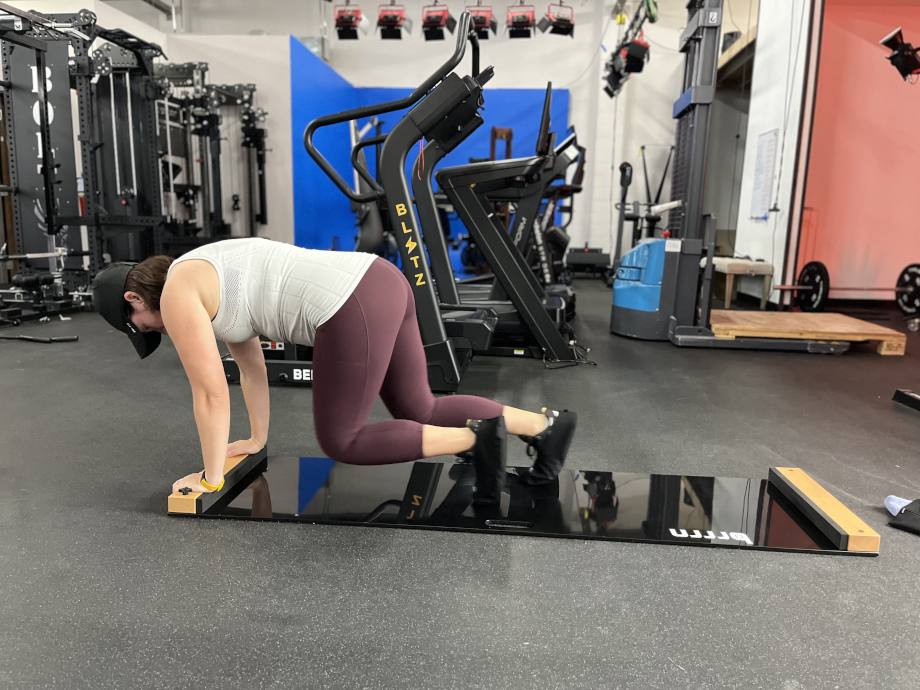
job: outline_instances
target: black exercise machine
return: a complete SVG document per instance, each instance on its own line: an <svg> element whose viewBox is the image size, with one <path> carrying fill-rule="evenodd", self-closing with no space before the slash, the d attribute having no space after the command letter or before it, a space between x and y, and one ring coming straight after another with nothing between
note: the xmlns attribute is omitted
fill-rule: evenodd
<svg viewBox="0 0 920 690"><path fill-rule="evenodd" d="M417 162L418 174L413 176L413 188L434 277L441 301L450 304L477 306L494 310L499 317L494 339L487 350L475 350L486 354L545 357L558 361L573 361L559 357L554 353L565 352L558 342L560 333L568 333L566 309L568 304L574 310L574 296L568 287L542 286L518 248L542 242L543 237L534 232L534 217L539 215L541 201L551 180L558 178L572 162L564 152L577 144L573 134L553 152L540 152L533 158L483 162L440 170L438 179L477 245L485 254L495 277L491 286L458 286L452 270L440 218L437 211L432 179L435 165L483 122L477 114L463 130L448 141L431 139ZM467 205L460 203L448 187L454 175L479 176L471 184L484 193L485 202L490 209L498 202L514 203L516 207L511 234L490 213L484 226L471 223ZM548 87L545 101L538 148L552 142L549 133L549 100L551 92ZM536 314L536 328L521 315L521 304L531 314ZM502 251L515 258L501 263L494 258ZM522 165L529 167L530 176L521 175L519 171ZM533 294L542 308L534 308ZM488 179L498 169L499 177Z"/></svg>

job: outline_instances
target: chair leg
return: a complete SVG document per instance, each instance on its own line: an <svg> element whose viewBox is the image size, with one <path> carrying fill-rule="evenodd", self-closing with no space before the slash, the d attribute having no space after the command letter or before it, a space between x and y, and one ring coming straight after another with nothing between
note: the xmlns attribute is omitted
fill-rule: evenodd
<svg viewBox="0 0 920 690"><path fill-rule="evenodd" d="M727 310L731 308L734 295L734 274L730 273L726 273L725 298L725 309Z"/></svg>
<svg viewBox="0 0 920 690"><path fill-rule="evenodd" d="M761 300L761 310L765 310L767 305L770 294L772 291L772 275L767 274L763 276L763 290Z"/></svg>

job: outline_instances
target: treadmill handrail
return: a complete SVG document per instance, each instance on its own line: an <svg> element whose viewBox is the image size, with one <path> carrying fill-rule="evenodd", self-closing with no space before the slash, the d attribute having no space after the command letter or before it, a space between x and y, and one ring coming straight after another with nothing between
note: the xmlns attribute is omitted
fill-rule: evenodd
<svg viewBox="0 0 920 690"><path fill-rule="evenodd" d="M372 145L381 145L386 139L387 134L372 137L368 137L357 142L352 150L351 159L352 165L365 182L370 186L376 185L376 180L370 174L364 163L361 162L359 158L360 152L365 148Z"/></svg>
<svg viewBox="0 0 920 690"><path fill-rule="evenodd" d="M308 153L338 188L350 199L357 202L367 202L381 198L386 192L375 179L371 186L373 191L364 194L353 191L331 164L316 148L313 142L313 136L317 129L363 117L367 117L400 110L410 107L422 99L431 89L454 69L463 58L470 33L471 15L465 10L459 18L456 45L453 55L414 91L407 97L372 106L359 107L338 113L317 118L309 123L304 132L304 145Z"/></svg>

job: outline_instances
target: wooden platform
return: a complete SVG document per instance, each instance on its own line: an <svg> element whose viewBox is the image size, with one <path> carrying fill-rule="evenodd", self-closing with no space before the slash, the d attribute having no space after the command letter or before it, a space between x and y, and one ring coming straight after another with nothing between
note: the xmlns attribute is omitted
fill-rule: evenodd
<svg viewBox="0 0 920 690"><path fill-rule="evenodd" d="M711 314L711 329L716 336L725 338L748 337L877 343L877 353L884 355L905 355L906 335L893 329L837 313L821 313L713 310Z"/></svg>

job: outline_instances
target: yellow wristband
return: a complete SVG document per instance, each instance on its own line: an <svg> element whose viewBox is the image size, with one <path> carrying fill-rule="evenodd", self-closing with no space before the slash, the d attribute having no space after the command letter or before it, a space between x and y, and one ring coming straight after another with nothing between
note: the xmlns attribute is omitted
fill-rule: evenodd
<svg viewBox="0 0 920 690"><path fill-rule="evenodd" d="M216 492L222 490L225 481L223 477L218 485L210 484L205 478L205 473L203 470L201 477L200 482L203 487L210 492Z"/></svg>

